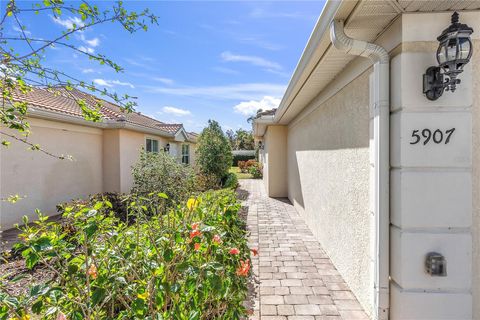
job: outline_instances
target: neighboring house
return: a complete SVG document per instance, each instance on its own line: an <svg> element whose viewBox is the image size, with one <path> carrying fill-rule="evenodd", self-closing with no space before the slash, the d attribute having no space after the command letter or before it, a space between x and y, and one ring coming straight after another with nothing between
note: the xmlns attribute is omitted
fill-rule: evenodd
<svg viewBox="0 0 480 320"><path fill-rule="evenodd" d="M273 197L288 197L314 233L354 293L373 319L480 319L480 1L420 1L402 0L380 1L344 1L327 1L278 108L274 113L261 113L253 123L255 139L262 142L261 160L264 167L264 181L269 195ZM439 45L437 38L450 24L453 10L460 12L460 22L473 28L472 40L473 56L458 77L461 81L454 92L446 91L436 100L429 100L423 93L423 75L429 66L438 66L436 56ZM468 42L462 40L459 52L454 45L452 54L468 55Z"/></svg>
<svg viewBox="0 0 480 320"><path fill-rule="evenodd" d="M73 160L61 160L38 151L31 151L26 144L7 138L11 143L10 148L0 147L0 193L2 199L17 194L25 198L13 204L4 201L0 202L0 230L11 228L13 224L21 222L22 216L36 217L35 210L37 208L47 215L56 214L56 205L74 198L84 198L92 194L103 192L130 192L133 182L131 168L137 160L142 149L152 152L168 152L184 164L194 164L196 134L186 132L182 124L167 124L143 115L138 112L125 113L116 105L77 90L67 92L63 89L57 89L55 93L37 88L25 95L18 96L16 100L27 101L29 106L28 121L31 126L31 133L27 140L56 155L71 155ZM99 100L102 105L100 111L103 117L101 122L86 121L75 99L84 99L89 106L95 106ZM10 133L20 136L18 132L12 131Z"/></svg>

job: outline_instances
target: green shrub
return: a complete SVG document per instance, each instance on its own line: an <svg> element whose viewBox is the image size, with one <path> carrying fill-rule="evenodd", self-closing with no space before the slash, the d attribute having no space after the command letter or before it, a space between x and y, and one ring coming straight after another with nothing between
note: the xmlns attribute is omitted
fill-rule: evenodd
<svg viewBox="0 0 480 320"><path fill-rule="evenodd" d="M65 209L64 216L69 226L55 222L48 222L43 218L33 226L25 225L21 237L25 241L15 246L22 252L27 268L32 269L40 264L52 271L54 277L42 284L31 286L25 293L14 296L3 290L2 282L8 275L0 276L0 318L30 319L30 314L35 319L224 319L241 319L247 314L243 303L247 294L247 278L250 273L250 252L247 246L245 222L237 216L240 206L233 191L222 190L203 194L195 199L189 199L186 205L176 207L161 216L148 213L155 210L156 197L165 198L165 194L145 197L129 204L129 213L137 216L133 225L125 224L112 213L112 204L107 201L96 202L89 206Z"/></svg>
<svg viewBox="0 0 480 320"><path fill-rule="evenodd" d="M255 162L255 163L248 167L248 171L252 176L255 179L259 179L263 177L263 169L262 165L258 162Z"/></svg>
<svg viewBox="0 0 480 320"><path fill-rule="evenodd" d="M208 125L200 134L197 141L196 156L196 164L201 173L208 176L215 176L218 185L227 174L232 164L233 157L230 144L217 121L209 120Z"/></svg>
<svg viewBox="0 0 480 320"><path fill-rule="evenodd" d="M238 179L236 174L229 172L224 180L223 185L224 188L236 189L238 186Z"/></svg>
<svg viewBox="0 0 480 320"><path fill-rule="evenodd" d="M134 182L132 192L140 195L144 195L161 192L167 194L170 203L175 203L186 200L192 193L195 189L195 175L193 170L190 166L186 166L177 162L175 158L163 152L158 153L146 152L142 152L139 160L134 166L132 171Z"/></svg>
<svg viewBox="0 0 480 320"><path fill-rule="evenodd" d="M256 155L234 155L233 158L233 166L239 166L239 161L246 161L257 158L254 156Z"/></svg>

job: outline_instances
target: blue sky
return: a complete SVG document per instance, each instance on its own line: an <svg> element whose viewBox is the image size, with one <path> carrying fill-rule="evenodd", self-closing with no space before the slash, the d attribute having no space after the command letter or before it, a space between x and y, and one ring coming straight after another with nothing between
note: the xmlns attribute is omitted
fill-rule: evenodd
<svg viewBox="0 0 480 320"><path fill-rule="evenodd" d="M46 63L55 63L57 67L88 82L94 81L98 86L138 97L138 111L164 122L182 122L189 131L200 131L208 119L214 119L220 122L224 129L251 128L245 119L260 107L270 108L278 104L317 19L324 5L324 1L240 2L221 2L125 1L125 5L131 9L150 8L159 18L159 26L152 26L148 32L139 32L132 35L113 24L97 26L69 40L86 50L107 55L126 70L122 73L117 73L67 49L57 48L47 49ZM22 20L33 36L49 38L61 32L76 17L63 15L62 20L53 21L52 16L44 14ZM8 32L19 33L11 26Z"/></svg>

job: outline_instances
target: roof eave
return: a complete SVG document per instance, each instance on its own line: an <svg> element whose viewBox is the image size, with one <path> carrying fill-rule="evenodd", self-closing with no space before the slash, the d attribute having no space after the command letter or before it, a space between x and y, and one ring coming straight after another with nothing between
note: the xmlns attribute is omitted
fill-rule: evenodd
<svg viewBox="0 0 480 320"><path fill-rule="evenodd" d="M274 115L269 115L267 116L262 116L258 118L253 121L253 133L255 137L263 137L266 131L266 128L270 125L276 124L275 123Z"/></svg>
<svg viewBox="0 0 480 320"><path fill-rule="evenodd" d="M339 11L352 11L358 1L332 0L328 0L325 5L305 48L298 63L287 87L286 91L274 116L275 123L286 124L282 119L291 104L320 59L330 46L329 31L330 22L334 19Z"/></svg>
<svg viewBox="0 0 480 320"><path fill-rule="evenodd" d="M176 134L167 132L157 129L149 128L124 121L106 120L99 122L88 121L81 117L63 114L57 112L38 109L33 106L29 107L27 116L37 118L48 120L53 120L68 123L104 129L127 129L144 133L170 138L174 138Z"/></svg>

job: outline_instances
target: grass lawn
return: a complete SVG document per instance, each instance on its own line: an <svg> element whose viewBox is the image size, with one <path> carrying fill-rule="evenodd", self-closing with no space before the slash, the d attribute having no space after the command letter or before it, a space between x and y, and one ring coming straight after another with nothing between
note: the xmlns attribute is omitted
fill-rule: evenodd
<svg viewBox="0 0 480 320"><path fill-rule="evenodd" d="M231 167L230 170L231 173L235 173L236 174L238 179L252 179L252 175L248 173L242 173L239 168L240 167Z"/></svg>

